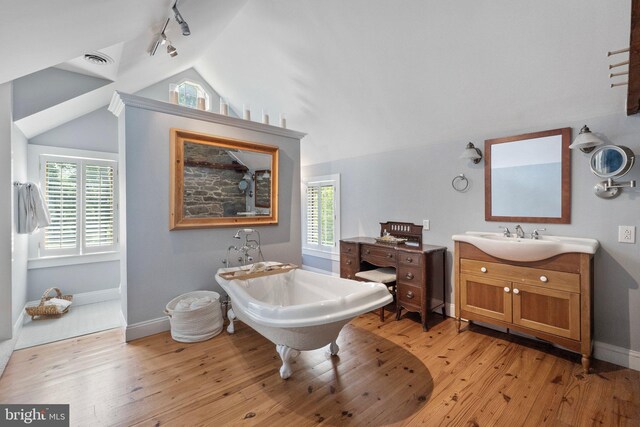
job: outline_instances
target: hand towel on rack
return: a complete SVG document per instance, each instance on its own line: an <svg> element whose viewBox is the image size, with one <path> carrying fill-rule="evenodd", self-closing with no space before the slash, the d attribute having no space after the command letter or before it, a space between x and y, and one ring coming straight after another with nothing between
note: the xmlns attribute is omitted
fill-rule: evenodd
<svg viewBox="0 0 640 427"><path fill-rule="evenodd" d="M42 194L40 188L34 183L27 183L20 186L18 190L18 233L23 234L31 233L38 228L47 227L50 223L50 216Z"/></svg>

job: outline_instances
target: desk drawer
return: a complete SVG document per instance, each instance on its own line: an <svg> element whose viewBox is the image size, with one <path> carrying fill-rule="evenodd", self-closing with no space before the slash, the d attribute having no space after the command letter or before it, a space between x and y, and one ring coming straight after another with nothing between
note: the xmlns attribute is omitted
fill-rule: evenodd
<svg viewBox="0 0 640 427"><path fill-rule="evenodd" d="M413 252L407 252L398 250L396 254L398 262L402 264L413 266L422 266L422 254Z"/></svg>
<svg viewBox="0 0 640 427"><path fill-rule="evenodd" d="M340 277L350 279L355 279L355 275L359 270L359 266L357 262L357 258L351 255L341 254L340 259Z"/></svg>
<svg viewBox="0 0 640 427"><path fill-rule="evenodd" d="M356 243L346 242L340 242L340 252L346 254L350 254L355 255L357 250Z"/></svg>
<svg viewBox="0 0 640 427"><path fill-rule="evenodd" d="M423 294L422 288L415 286L407 285L400 282L397 286L396 295L398 302L404 306L405 305L412 306L419 310L422 306Z"/></svg>
<svg viewBox="0 0 640 427"><path fill-rule="evenodd" d="M370 262L375 265L395 263L396 257L396 252L394 248L388 248L369 245L365 244L361 246L361 256L362 260Z"/></svg>
<svg viewBox="0 0 640 427"><path fill-rule="evenodd" d="M460 273L491 277L516 283L521 283L553 289L579 293L580 291L580 275L578 274L516 266L506 264L464 259L460 259Z"/></svg>
<svg viewBox="0 0 640 427"><path fill-rule="evenodd" d="M418 286L422 286L423 280L422 273L422 269L419 267L409 266L401 264L398 269L397 277L399 282L409 285Z"/></svg>

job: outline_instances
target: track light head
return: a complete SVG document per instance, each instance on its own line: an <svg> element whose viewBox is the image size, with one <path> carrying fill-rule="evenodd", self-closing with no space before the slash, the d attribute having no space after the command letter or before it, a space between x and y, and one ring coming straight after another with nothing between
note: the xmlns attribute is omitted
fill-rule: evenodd
<svg viewBox="0 0 640 427"><path fill-rule="evenodd" d="M183 35L188 37L191 33L188 25L181 15L177 8L177 0L173 5L172 9L176 20L180 26Z"/></svg>
<svg viewBox="0 0 640 427"><path fill-rule="evenodd" d="M167 53L172 57L178 56L177 55L177 49L173 46L170 44L168 44L167 49Z"/></svg>

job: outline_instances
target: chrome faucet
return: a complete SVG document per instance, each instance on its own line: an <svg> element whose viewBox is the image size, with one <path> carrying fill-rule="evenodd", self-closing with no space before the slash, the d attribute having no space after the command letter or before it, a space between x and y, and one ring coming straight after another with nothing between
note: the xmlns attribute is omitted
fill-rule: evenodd
<svg viewBox="0 0 640 427"><path fill-rule="evenodd" d="M516 225L515 230L516 234L518 238L524 238L525 236L525 235L524 231L520 225Z"/></svg>
<svg viewBox="0 0 640 427"><path fill-rule="evenodd" d="M531 234L531 239L538 240L540 236L538 232L541 231L546 231L546 228L541 228L539 229L534 229L532 233Z"/></svg>
<svg viewBox="0 0 640 427"><path fill-rule="evenodd" d="M503 236L506 237L511 237L511 233L508 227L504 226L498 226L498 228L503 229L504 229Z"/></svg>

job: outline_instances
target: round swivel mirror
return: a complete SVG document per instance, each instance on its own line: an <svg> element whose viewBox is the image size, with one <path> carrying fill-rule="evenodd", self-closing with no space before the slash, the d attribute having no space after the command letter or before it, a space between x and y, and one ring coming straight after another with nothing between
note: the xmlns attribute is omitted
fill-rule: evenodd
<svg viewBox="0 0 640 427"><path fill-rule="evenodd" d="M244 179L240 181L238 186L241 191L243 192L248 188L248 184L246 180L244 180Z"/></svg>
<svg viewBox="0 0 640 427"><path fill-rule="evenodd" d="M633 166L635 159L635 154L628 148L623 146L609 145L598 149L592 154L590 164L592 172L599 177L606 178L620 177L626 174Z"/></svg>

